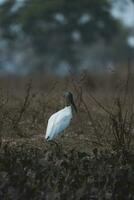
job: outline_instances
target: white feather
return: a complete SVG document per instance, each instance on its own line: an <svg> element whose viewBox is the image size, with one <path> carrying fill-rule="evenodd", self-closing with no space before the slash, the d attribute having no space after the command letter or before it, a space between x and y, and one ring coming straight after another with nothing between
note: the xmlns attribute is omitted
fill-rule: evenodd
<svg viewBox="0 0 134 200"><path fill-rule="evenodd" d="M55 113L49 118L47 127L45 139L51 140L53 139L69 126L71 120L73 116L72 111L72 107L70 106L68 106L63 109Z"/></svg>

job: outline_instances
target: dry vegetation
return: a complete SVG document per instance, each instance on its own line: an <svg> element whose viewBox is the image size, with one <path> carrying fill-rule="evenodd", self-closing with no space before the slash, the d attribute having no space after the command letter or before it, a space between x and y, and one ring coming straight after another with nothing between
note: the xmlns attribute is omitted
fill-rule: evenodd
<svg viewBox="0 0 134 200"><path fill-rule="evenodd" d="M126 73L122 74L117 72L105 75L100 75L88 74L84 71L81 75L75 76L72 74L64 79L47 75L33 75L30 77L14 77L8 76L0 78L0 140L0 199L22 200L33 199L37 200L54 199L79 199L84 200L88 199L95 200L107 199L124 200L134 200L134 157L133 153L134 133L133 102L134 104L133 91L134 76L127 67ZM64 106L64 99L62 95L65 90L71 90L74 94L79 113L72 122L71 126L60 136L56 140L56 142L44 142L44 133L49 115Z"/></svg>

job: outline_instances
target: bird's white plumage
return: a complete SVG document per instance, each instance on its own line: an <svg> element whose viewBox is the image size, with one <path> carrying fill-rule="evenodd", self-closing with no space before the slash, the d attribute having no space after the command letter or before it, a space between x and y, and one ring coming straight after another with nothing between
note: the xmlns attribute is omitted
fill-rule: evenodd
<svg viewBox="0 0 134 200"><path fill-rule="evenodd" d="M50 140L54 139L57 135L59 135L62 131L68 127L73 116L72 111L72 107L70 106L66 106L65 108L55 113L49 118L47 127L45 139Z"/></svg>

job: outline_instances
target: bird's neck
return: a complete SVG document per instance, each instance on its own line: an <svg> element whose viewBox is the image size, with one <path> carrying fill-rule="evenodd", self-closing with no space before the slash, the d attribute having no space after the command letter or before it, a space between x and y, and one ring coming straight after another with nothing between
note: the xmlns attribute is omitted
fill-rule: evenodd
<svg viewBox="0 0 134 200"><path fill-rule="evenodd" d="M75 115L77 113L77 109L75 105L76 104L71 104L71 107L73 115Z"/></svg>
<svg viewBox="0 0 134 200"><path fill-rule="evenodd" d="M73 101L71 103L71 101L67 99L66 101L66 105L67 107L70 106L73 114L76 114L77 113L77 109Z"/></svg>
<svg viewBox="0 0 134 200"><path fill-rule="evenodd" d="M71 106L71 103L69 99L66 99L66 106Z"/></svg>
<svg viewBox="0 0 134 200"><path fill-rule="evenodd" d="M77 112L76 106L75 105L71 103L72 104L65 104L67 105L65 106L70 108L73 115L75 115Z"/></svg>

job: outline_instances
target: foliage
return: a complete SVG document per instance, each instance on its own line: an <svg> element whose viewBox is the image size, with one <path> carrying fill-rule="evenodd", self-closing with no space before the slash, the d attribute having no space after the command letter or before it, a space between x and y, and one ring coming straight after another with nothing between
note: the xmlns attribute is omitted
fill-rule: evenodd
<svg viewBox="0 0 134 200"><path fill-rule="evenodd" d="M34 47L38 55L46 55L54 57L53 66L57 64L61 61L65 61L69 63L72 67L76 67L79 59L76 53L80 45L85 45L90 44L97 39L102 38L107 42L111 42L112 38L117 34L119 29L119 25L117 21L112 17L110 13L111 3L106 0L75 0L71 1L63 0L26 0L22 5L15 9L16 0L8 0L0 6L0 12L1 20L0 18L1 33L3 37L12 41L17 38L19 39L21 38L20 42L28 38Z"/></svg>
<svg viewBox="0 0 134 200"><path fill-rule="evenodd" d="M65 151L61 145L49 144L47 148L40 149L33 147L29 144L24 144L18 145L8 143L3 145L0 152L0 198L4 200L5 199L17 200L18 199L23 200L23 199L27 200L59 199L65 200L72 199L82 200L91 199L91 200L104 199L108 200L113 199L118 200L133 199L134 195L134 176L133 172L134 168L134 156L127 152L114 153L104 152L99 152L94 148L93 154L89 155L85 153L81 153L73 150L71 151Z"/></svg>

